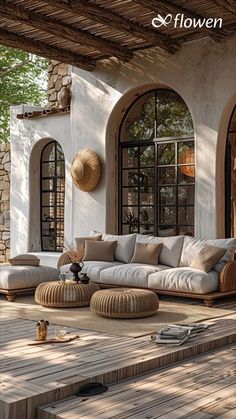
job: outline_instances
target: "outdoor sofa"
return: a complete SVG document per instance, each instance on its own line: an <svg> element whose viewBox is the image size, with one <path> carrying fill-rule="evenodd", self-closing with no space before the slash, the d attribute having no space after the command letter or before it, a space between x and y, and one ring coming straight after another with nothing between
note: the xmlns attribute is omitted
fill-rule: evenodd
<svg viewBox="0 0 236 419"><path fill-rule="evenodd" d="M117 241L113 261L105 261L106 257L101 257L101 260L84 260L83 272L87 273L91 281L98 284L101 288L122 287L142 288L152 290L159 294L163 294L170 295L202 299L207 306L212 306L215 299L236 294L236 261L234 261L234 256L236 249L236 239L232 238L226 239L205 240L187 236L156 237L147 235L134 234L124 235L117 235L103 234L95 231L90 232L91 237L102 234L102 241ZM154 264L146 263L142 258L142 263L133 263L133 259L136 243L152 244L163 243L159 256L158 264ZM210 246L217 247L225 250L224 254L214 265L208 273L204 271L190 266L196 258ZM69 270L70 265L68 257L69 252L65 252L58 261L58 265L63 273ZM142 253L141 258L146 256Z"/></svg>

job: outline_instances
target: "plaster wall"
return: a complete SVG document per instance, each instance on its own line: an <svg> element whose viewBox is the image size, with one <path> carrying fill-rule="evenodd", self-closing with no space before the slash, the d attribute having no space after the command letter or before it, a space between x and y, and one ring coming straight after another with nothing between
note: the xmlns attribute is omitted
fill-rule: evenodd
<svg viewBox="0 0 236 419"><path fill-rule="evenodd" d="M12 161L11 165L10 208L11 252L12 256L22 253L41 250L39 229L40 223L40 157L42 149L46 143L53 139L59 142L64 152L65 158L66 181L65 186L65 231L70 241L71 233L72 195L72 183L70 173L70 166L72 158L72 153L70 141L71 136L69 131L71 131L69 114L63 114L59 116L53 116L34 119L24 119L20 120L16 118L17 114L29 111L32 107L23 105L12 108L11 123L11 151Z"/></svg>
<svg viewBox="0 0 236 419"><path fill-rule="evenodd" d="M218 213L218 207L222 209L223 189L222 170L217 172L218 160L224 160L224 144L226 139L217 134L223 113L228 119L233 95L236 90L236 37L217 44L213 40L207 39L187 44L175 55L159 54L154 50L140 53L129 63L120 63L114 59L98 65L96 70L91 73L77 68L72 68L72 95L70 115L57 115L38 119L16 120L16 114L28 110L17 107L12 109L11 134L12 161L11 202L11 250L13 255L24 251L39 251L37 204L39 207L39 182L37 175L41 147L51 138L59 142L63 148L66 166L65 229L66 242L72 244L74 237L86 235L93 229L110 232L117 232L117 178L118 156L117 149L119 125L128 107L136 97L146 91L159 86L167 86L174 89L183 97L190 109L194 122L196 146L196 181L195 236L214 238L224 233L222 226L224 221ZM102 164L102 173L101 180L97 188L89 193L79 191L71 182L70 167L74 154L82 148L91 148L97 152ZM34 216L30 210L30 205L35 205ZM29 202L30 186L32 195ZM219 148L222 152L217 155Z"/></svg>
<svg viewBox="0 0 236 419"><path fill-rule="evenodd" d="M224 235L224 223L223 214L219 214L218 207L222 212L223 193L224 195L222 172L220 177L217 173L218 159L224 160L224 149L226 138L219 138L218 133L222 116L236 91L236 36L220 44L208 39L187 44L174 56L156 54L154 50L140 53L129 63L119 63L114 60L104 64L100 64L92 74L79 69L73 69L73 83L74 105L71 110L79 117L74 119L72 134L80 133L80 147L88 145L98 151L102 159L106 164L106 187L103 181L99 189L94 193L86 195L80 206L78 215L79 231L86 235L90 228L95 226L104 230L105 223L108 231L117 231L116 193L117 187L117 148L115 144L118 140L118 128L125 112L132 101L140 94L149 89L160 86L168 86L178 92L186 102L191 112L194 122L196 151L195 236L213 238ZM223 142L221 154L217 154L217 147L219 142ZM229 119L232 108L225 117ZM105 196L107 190L107 205L105 205ZM85 218L88 207L90 212Z"/></svg>

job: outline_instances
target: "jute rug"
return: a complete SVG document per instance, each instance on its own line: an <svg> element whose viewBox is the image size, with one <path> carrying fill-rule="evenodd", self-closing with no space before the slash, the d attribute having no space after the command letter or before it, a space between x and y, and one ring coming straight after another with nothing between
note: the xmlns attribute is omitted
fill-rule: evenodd
<svg viewBox="0 0 236 419"><path fill-rule="evenodd" d="M178 323L185 324L228 315L235 311L216 308L208 308L201 305L203 303L191 304L191 300L185 303L161 300L158 312L153 316L145 318L135 319L110 319L100 317L90 311L89 307L79 308L70 308L58 309L43 307L34 303L34 296L18 296L13 304L3 299L0 300L0 311L3 310L4 314L8 313L12 316L18 318L37 321L41 319L48 320L50 323L94 331L121 336L133 337L137 337L153 333L166 325L172 323Z"/></svg>

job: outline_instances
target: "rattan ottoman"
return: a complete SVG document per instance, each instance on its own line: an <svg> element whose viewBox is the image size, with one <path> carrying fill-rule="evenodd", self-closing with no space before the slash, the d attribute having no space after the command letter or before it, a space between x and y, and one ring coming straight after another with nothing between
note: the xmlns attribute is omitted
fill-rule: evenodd
<svg viewBox="0 0 236 419"><path fill-rule="evenodd" d="M114 289L101 290L94 293L91 299L90 304L90 309L99 316L113 318L136 318L147 317L155 314L159 307L159 301L157 296L154 292L147 290L138 289L118 288L112 288Z"/></svg>
<svg viewBox="0 0 236 419"><path fill-rule="evenodd" d="M58 308L65 308L76 307L89 306L91 297L92 297L93 293L99 290L99 286L93 283L85 284L69 283L65 283L61 282L46 282L41 284L36 288L35 297L35 302L43 306Z"/></svg>

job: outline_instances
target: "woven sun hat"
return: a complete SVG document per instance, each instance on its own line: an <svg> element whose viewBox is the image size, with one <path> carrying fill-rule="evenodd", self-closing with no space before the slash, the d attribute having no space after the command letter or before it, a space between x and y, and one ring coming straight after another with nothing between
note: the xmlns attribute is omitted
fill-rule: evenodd
<svg viewBox="0 0 236 419"><path fill-rule="evenodd" d="M98 183L100 178L100 163L99 159L97 155L93 150L87 149L83 149L76 154L73 160L71 168L71 172L72 178L75 184L80 190L88 192L94 190Z"/></svg>

